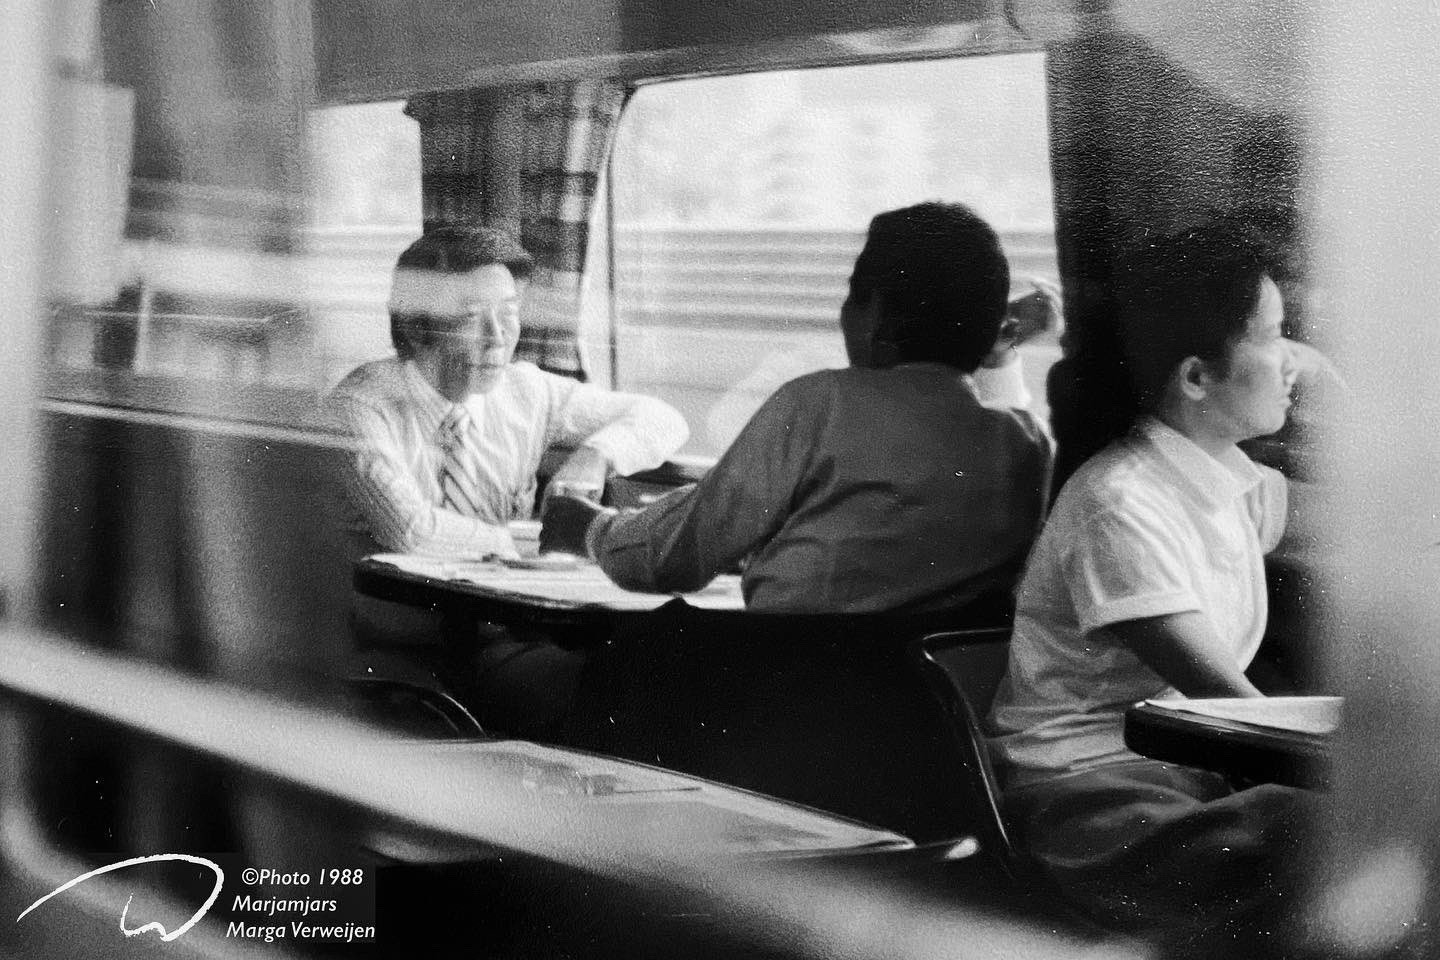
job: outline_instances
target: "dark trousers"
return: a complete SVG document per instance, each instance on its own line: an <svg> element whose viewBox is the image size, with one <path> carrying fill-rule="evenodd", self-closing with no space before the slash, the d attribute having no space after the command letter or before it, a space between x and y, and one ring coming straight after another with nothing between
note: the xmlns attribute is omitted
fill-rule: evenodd
<svg viewBox="0 0 1440 960"><path fill-rule="evenodd" d="M574 698L586 657L583 650L564 648L545 635L532 631L521 633L496 624L482 623L476 628L476 646L467 653L449 657L443 678L454 694L468 707L489 734L553 743Z"/></svg>
<svg viewBox="0 0 1440 960"><path fill-rule="evenodd" d="M490 623L448 621L430 611L358 596L351 613L357 647L357 674L369 667L379 674L438 686L466 706L490 735L548 741L553 737L572 700L585 659L584 651L564 648L541 632L516 630Z"/></svg>
<svg viewBox="0 0 1440 960"><path fill-rule="evenodd" d="M1031 784L1005 793L1005 812L1023 847L1066 897L1104 924L1156 937L1167 947L1166 955L1282 957L1300 935L1293 912L1301 895L1303 844L1317 797L1293 788L1268 784L1235 791L1220 774L1141 759Z"/></svg>

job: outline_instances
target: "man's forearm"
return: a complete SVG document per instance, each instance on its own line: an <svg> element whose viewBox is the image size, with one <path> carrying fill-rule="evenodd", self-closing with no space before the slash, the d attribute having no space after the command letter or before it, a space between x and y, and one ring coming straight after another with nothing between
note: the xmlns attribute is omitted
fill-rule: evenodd
<svg viewBox="0 0 1440 960"><path fill-rule="evenodd" d="M682 592L702 588L720 571L711 568L699 547L691 525L694 488L675 492L641 511L613 512L597 517L585 534L587 551L614 582L629 589L651 592Z"/></svg>
<svg viewBox="0 0 1440 960"><path fill-rule="evenodd" d="M554 439L577 446L587 446L601 453L616 472L622 475L657 466L682 446L690 434L684 418L668 405L653 398L602 391L582 385L574 391L561 419L561 427Z"/></svg>

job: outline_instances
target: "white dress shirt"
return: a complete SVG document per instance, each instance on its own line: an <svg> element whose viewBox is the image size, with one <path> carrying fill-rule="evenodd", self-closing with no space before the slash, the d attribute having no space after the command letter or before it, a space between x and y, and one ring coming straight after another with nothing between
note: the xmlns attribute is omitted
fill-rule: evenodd
<svg viewBox="0 0 1440 960"><path fill-rule="evenodd" d="M685 441L689 432L682 417L668 405L651 398L609 391L545 372L526 362L511 363L491 392L470 395L464 402L478 428L473 463L481 494L480 515L469 518L443 505L439 478L443 449L440 426L452 404L434 389L412 362L392 358L364 364L346 377L331 394L334 407L357 442L348 483L354 524L371 538L378 549L460 557L514 555L515 547L505 523L532 516L536 492L536 472L546 450L553 446L588 446L603 454L617 473L624 474L658 466Z"/></svg>

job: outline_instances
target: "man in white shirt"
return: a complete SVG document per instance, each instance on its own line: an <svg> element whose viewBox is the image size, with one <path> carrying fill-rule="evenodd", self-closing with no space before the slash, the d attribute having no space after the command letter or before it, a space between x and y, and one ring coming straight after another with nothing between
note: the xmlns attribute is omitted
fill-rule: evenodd
<svg viewBox="0 0 1440 960"><path fill-rule="evenodd" d="M597 388L515 361L522 287L532 268L531 257L512 236L497 229L445 227L429 232L400 255L390 302L392 337L398 356L361 365L334 388L333 405L358 443L348 484L359 527L381 549L460 557L513 556L516 550L506 523L532 516L536 494L536 473L545 452L552 447L574 448L550 481L552 485L600 490L609 473L628 473L657 466L683 443L689 433L681 415L659 400Z"/></svg>
<svg viewBox="0 0 1440 960"><path fill-rule="evenodd" d="M550 480L552 488L602 490L607 475L657 467L689 434L681 415L657 399L603 390L514 361L523 286L532 269L532 258L510 234L494 229L446 227L428 232L399 256L390 301L392 338L398 356L365 364L348 375L332 393L332 406L356 442L347 478L354 554L388 550L467 558L517 555L507 523L532 517L536 496L536 475L543 455L554 446L573 450ZM468 662L449 668L448 684L500 730L540 736L566 700L579 658L543 640L522 641L506 630L493 628ZM357 596L353 616L357 636L367 645L433 643L438 637L439 622L428 612Z"/></svg>
<svg viewBox="0 0 1440 960"><path fill-rule="evenodd" d="M1272 897L1295 891L1284 874L1292 865L1301 793L1272 785L1234 792L1221 776L1140 758L1123 747L1123 711L1139 699L1182 696L1261 697L1244 673L1265 634L1267 602L1263 555L1276 545L1285 526L1286 486L1280 473L1252 462L1235 444L1282 428L1296 378L1334 373L1317 351L1284 338L1282 298L1257 247L1240 231L1213 225L1149 243L1121 263L1117 275L1118 316L1126 362L1145 412L1130 432L1085 463L1065 485L1027 564L1018 599L1008 670L991 711L992 747L1008 779L1006 814L1034 859L1073 897L1102 918L1161 931L1174 938L1257 935Z"/></svg>
<svg viewBox="0 0 1440 960"><path fill-rule="evenodd" d="M927 203L875 216L839 317L851 366L803 376L785 385L764 404L704 480L639 511L620 514L558 499L546 514L541 546L590 553L613 580L630 589L671 592L699 589L717 574L744 563L742 585L748 611L771 613L939 613L1009 592L1040 522L1048 495L1049 441L1039 422L1023 408L1025 395L1011 336L998 343L1009 294L1009 269L997 236L978 216L959 204Z"/></svg>

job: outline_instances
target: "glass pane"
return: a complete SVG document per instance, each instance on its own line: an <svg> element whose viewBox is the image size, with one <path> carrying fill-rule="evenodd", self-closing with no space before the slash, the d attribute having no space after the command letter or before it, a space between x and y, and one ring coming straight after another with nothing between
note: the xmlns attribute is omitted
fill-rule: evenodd
<svg viewBox="0 0 1440 960"><path fill-rule="evenodd" d="M693 431L688 453L712 456L721 453L761 402L783 382L813 370L846 363L836 318L869 219L880 211L936 198L971 205L1000 232L1011 261L1016 293L1027 290L1027 276L1057 281L1042 54L1036 54L780 72L680 81L641 89L626 110L613 158L616 385L661 396L685 413ZM1027 372L1037 404L1043 402L1043 374L1059 353L1053 337L1027 346Z"/></svg>
<svg viewBox="0 0 1440 960"><path fill-rule="evenodd" d="M403 113L403 100L379 103L341 106L316 110L308 116L313 206L310 224L303 232L310 263L313 320L319 383L327 389L358 364L392 354L387 306L391 271L400 252L420 234L422 214L419 124Z"/></svg>

